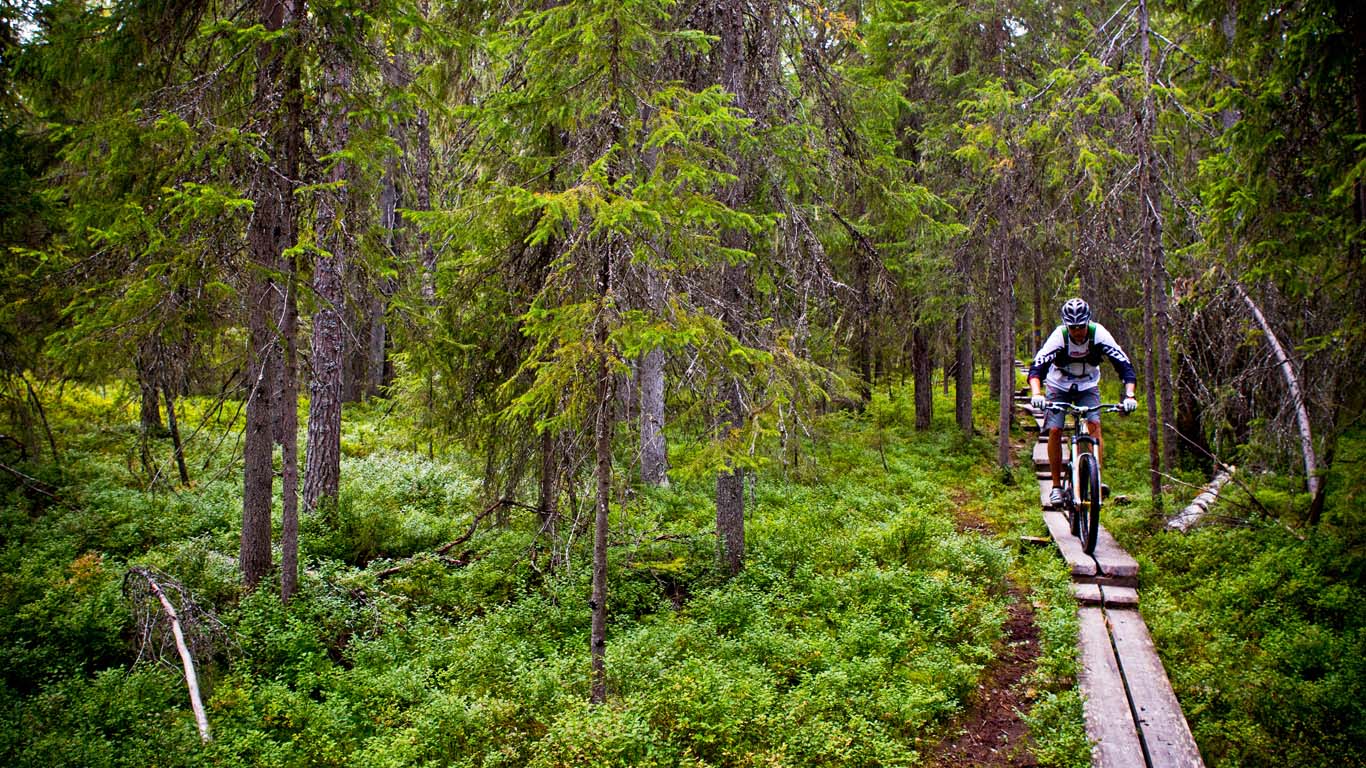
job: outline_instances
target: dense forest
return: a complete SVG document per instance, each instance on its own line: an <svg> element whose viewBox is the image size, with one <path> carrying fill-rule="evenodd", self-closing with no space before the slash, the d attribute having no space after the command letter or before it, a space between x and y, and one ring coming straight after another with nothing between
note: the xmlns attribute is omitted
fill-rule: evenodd
<svg viewBox="0 0 1366 768"><path fill-rule="evenodd" d="M1002 751L1002 765L1089 765L1076 678L1074 603L1056 555L1019 541L1043 532L1015 391L1065 299L1083 296L1136 364L1140 410L1106 425L1106 469L1117 498L1103 522L1141 562L1144 613L1208 766L1343 765L1366 761L1366 480L1366 228L1366 10L1350 0L874 0L821 3L810 0L7 0L0 13L0 762L8 765L569 766L954 765L939 748L975 706L1016 620L1028 620L1037 657L1018 687L1026 733ZM1164 527L1218 470L1235 465L1234 481L1192 532Z"/></svg>

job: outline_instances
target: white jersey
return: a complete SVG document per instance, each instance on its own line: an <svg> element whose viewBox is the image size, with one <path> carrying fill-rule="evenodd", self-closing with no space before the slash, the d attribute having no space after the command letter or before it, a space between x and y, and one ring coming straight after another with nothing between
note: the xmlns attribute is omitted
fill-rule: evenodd
<svg viewBox="0 0 1366 768"><path fill-rule="evenodd" d="M1098 323L1094 323L1094 345L1090 333L1079 343L1073 342L1065 327L1060 325L1056 327L1035 356L1028 376L1042 378L1050 390L1076 390L1081 391L1098 388L1100 378L1099 364L1102 357L1109 358L1124 382L1136 382L1136 377L1131 363L1110 332Z"/></svg>

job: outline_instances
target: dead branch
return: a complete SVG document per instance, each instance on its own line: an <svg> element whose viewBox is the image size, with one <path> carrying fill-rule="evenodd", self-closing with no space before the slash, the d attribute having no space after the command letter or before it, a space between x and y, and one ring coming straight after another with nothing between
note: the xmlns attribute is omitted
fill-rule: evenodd
<svg viewBox="0 0 1366 768"><path fill-rule="evenodd" d="M136 576L142 579L160 604L162 612L169 622L177 650L180 658L193 712L202 742L209 743L212 739L206 713L202 701L193 657L183 631L180 616L150 569L143 567L134 567L128 571L128 577ZM177 591L184 600L185 592L177 586ZM125 593L129 592L127 577L125 577ZM150 625L145 636L150 636Z"/></svg>

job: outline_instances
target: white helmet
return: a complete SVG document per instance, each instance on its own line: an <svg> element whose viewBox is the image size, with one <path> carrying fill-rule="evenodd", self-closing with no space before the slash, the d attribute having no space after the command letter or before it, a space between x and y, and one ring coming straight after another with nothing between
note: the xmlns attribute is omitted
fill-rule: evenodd
<svg viewBox="0 0 1366 768"><path fill-rule="evenodd" d="M1090 322L1092 315L1089 305L1083 300L1079 298L1071 298L1062 305L1061 314L1064 325L1073 326L1084 325Z"/></svg>

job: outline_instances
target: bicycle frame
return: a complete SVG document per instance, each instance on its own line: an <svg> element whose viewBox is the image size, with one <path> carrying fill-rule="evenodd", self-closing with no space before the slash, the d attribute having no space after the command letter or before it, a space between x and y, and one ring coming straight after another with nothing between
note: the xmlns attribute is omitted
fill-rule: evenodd
<svg viewBox="0 0 1366 768"><path fill-rule="evenodd" d="M1060 402L1047 402L1044 409L1061 413L1065 416L1064 429L1068 430L1068 453L1065 459L1067 464L1063 483L1064 509L1069 520L1071 533L1081 539L1084 552L1092 554L1096 545L1102 496L1101 470L1096 448L1099 443L1085 425L1091 413L1122 410L1119 405L1105 404L1089 407ZM1090 461L1082 460L1089 455Z"/></svg>

